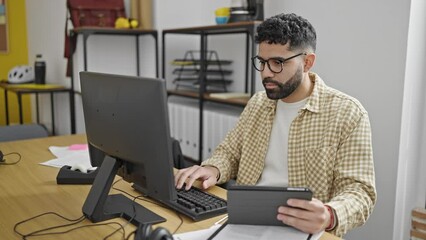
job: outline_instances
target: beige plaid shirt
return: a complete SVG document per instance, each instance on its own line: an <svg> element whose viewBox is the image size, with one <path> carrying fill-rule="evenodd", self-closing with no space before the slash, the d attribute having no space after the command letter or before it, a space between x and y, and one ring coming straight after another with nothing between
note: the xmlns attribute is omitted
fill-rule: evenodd
<svg viewBox="0 0 426 240"><path fill-rule="evenodd" d="M290 126L288 150L288 166L289 186L299 186L308 187L313 191L314 196L334 209L337 217L337 227L331 232L339 237L351 229L365 223L372 211L376 201L375 179L370 124L367 112L357 100L326 85L319 76L314 73L310 73L310 79L315 83L313 91L306 104L301 110ZM217 167L221 173L218 183L223 183L232 178L236 179L238 184L255 185L259 179L263 170L276 107L277 100L269 100L263 90L252 97L241 115L237 125L217 148L211 158L205 161L202 165L211 165Z"/></svg>

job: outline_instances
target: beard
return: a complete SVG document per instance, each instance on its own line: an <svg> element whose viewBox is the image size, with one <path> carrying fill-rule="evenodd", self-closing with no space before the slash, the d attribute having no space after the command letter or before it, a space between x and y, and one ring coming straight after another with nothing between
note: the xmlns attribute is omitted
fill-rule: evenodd
<svg viewBox="0 0 426 240"><path fill-rule="evenodd" d="M277 100L285 98L289 96L298 88L302 81L303 76L302 73L302 69L303 68L299 67L296 72L288 81L284 83L274 80L270 78L265 78L262 82L262 83L265 88L266 93L268 98L273 100ZM276 88L270 89L266 88L266 83L272 83L276 85Z"/></svg>

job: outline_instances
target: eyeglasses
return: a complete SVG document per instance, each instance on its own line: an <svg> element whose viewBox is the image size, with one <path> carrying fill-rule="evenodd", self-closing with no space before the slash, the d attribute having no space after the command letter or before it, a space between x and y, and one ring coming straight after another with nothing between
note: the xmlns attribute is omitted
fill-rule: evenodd
<svg viewBox="0 0 426 240"><path fill-rule="evenodd" d="M287 61L296 57L303 55L307 55L307 53L300 53L295 55L288 58L276 57L270 58L265 60L258 56L255 56L251 58L252 62L253 65L256 70L262 72L265 68L265 64L266 62L268 66L272 73L279 73L283 71L283 64Z"/></svg>

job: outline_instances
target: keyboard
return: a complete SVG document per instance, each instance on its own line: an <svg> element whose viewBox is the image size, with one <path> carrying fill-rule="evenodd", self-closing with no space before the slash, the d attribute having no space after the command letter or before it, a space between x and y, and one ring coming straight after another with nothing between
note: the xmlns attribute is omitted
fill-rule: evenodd
<svg viewBox="0 0 426 240"><path fill-rule="evenodd" d="M194 187L190 188L190 190L185 190L183 186L182 189L176 189L178 198L175 203L176 210L191 218L195 221L197 221L205 219L210 218L223 214L227 212L227 202L223 199Z"/></svg>

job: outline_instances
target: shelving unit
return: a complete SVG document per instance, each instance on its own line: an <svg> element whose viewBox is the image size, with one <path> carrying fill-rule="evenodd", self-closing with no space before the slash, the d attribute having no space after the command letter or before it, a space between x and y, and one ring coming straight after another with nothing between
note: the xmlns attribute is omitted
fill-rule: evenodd
<svg viewBox="0 0 426 240"><path fill-rule="evenodd" d="M245 74L245 85L244 89L245 93L254 94L255 78L255 71L250 65L250 58L255 54L256 46L254 38L256 27L262 22L258 21L250 21L248 22L241 22L226 24L175 29L162 30L162 77L166 78L165 74L167 69L166 60L166 36L173 34L182 34L200 36L200 55L198 64L199 66L198 79L199 85L198 92L193 92L186 90L169 90L167 94L197 99L199 102L199 151L198 158L200 164L203 158L203 109L205 101L209 101L224 104L240 106L245 106L249 98L231 99L222 99L210 97L206 90L206 81L208 74L208 65L209 65L207 53L208 53L208 36L214 35L235 34L246 34L245 57L245 65L246 69Z"/></svg>

